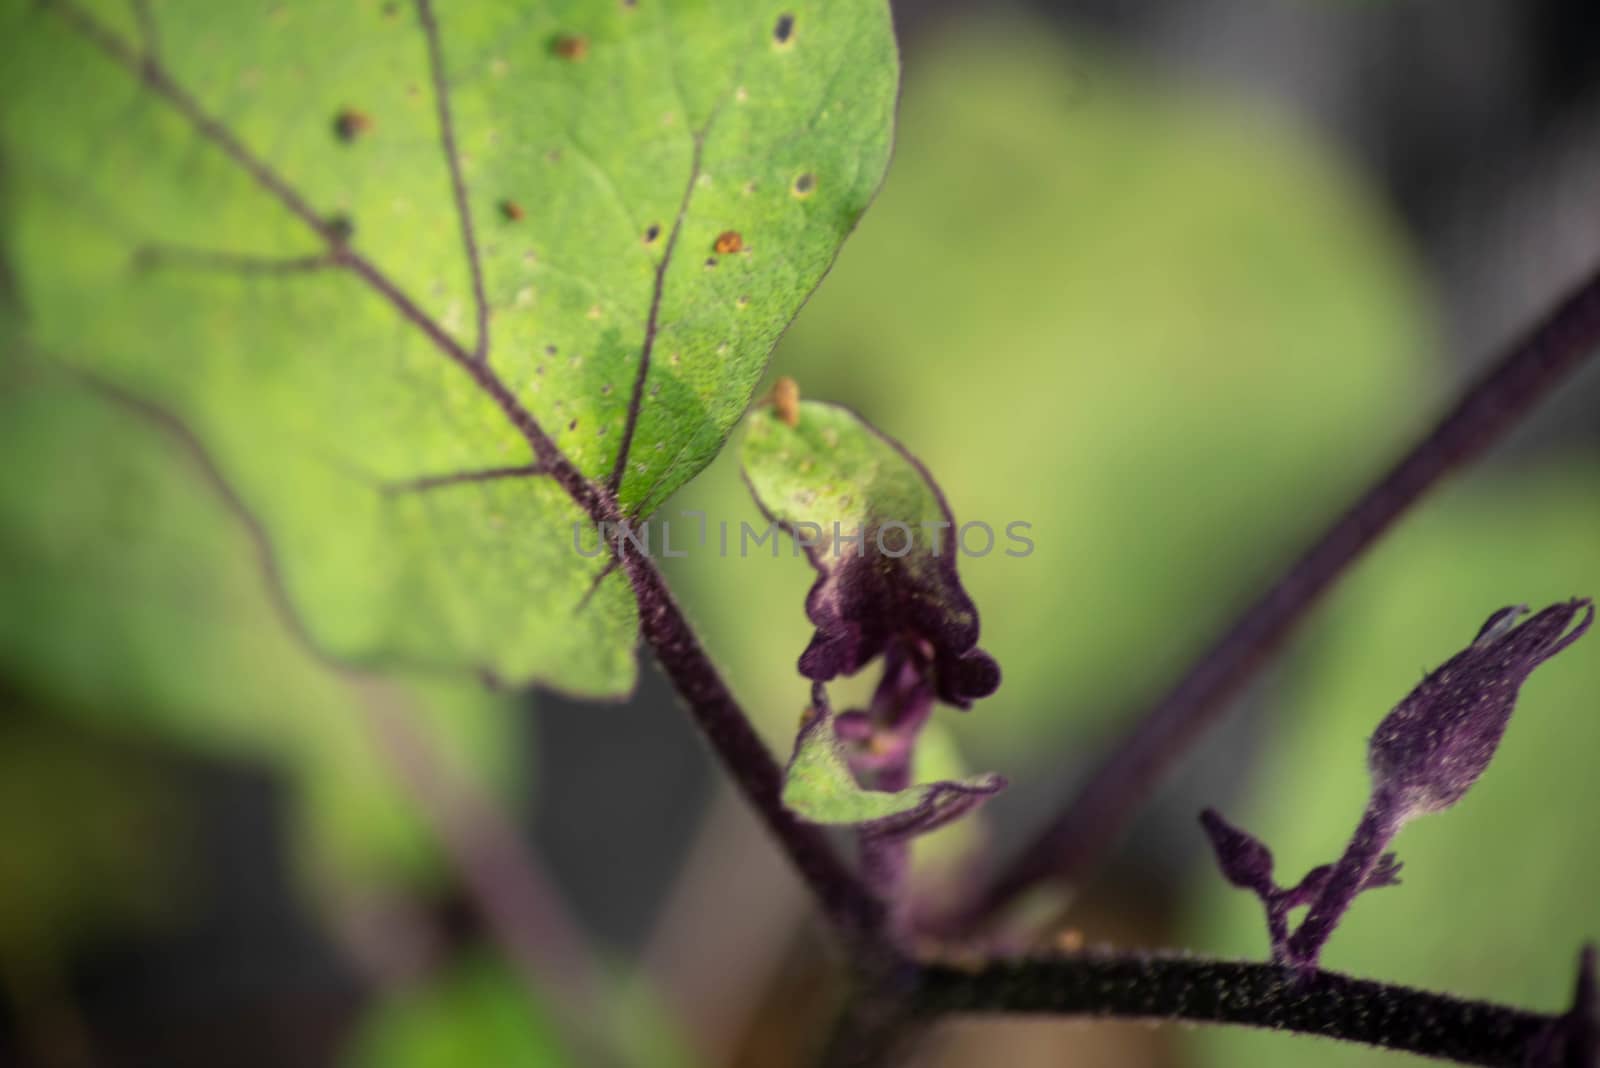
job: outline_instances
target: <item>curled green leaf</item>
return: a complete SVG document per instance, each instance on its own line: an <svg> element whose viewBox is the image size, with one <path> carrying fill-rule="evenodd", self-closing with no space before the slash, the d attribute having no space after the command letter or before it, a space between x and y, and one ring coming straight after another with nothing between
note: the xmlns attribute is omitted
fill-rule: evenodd
<svg viewBox="0 0 1600 1068"><path fill-rule="evenodd" d="M903 647L928 663L937 697L962 709L994 691L1000 680L998 664L978 647L978 610L961 585L956 565L959 530L947 502L929 472L903 447L845 408L812 400L751 414L741 454L745 477L761 509L795 537L819 575L806 600L806 613L817 629L799 664L801 674L819 683L855 673L877 656Z"/></svg>
<svg viewBox="0 0 1600 1068"><path fill-rule="evenodd" d="M917 835L942 827L984 802L1007 784L1002 776L991 773L955 780L920 784L896 791L862 789L852 774L844 747L834 729L836 720L818 683L814 685L812 706L807 708L787 770L782 798L785 806L807 822L852 827L866 835L896 837Z"/></svg>

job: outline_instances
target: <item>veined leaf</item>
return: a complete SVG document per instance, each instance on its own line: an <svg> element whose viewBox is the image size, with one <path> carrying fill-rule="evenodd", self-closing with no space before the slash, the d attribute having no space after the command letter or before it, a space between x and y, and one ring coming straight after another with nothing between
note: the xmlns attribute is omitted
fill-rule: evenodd
<svg viewBox="0 0 1600 1068"><path fill-rule="evenodd" d="M321 643L342 656L468 666L590 693L622 693L633 682L634 607L619 576L589 596L601 564L572 551L572 525L587 518L559 486L527 472L535 457L513 417L528 411L590 481L618 484L624 509L645 513L713 457L746 404L773 344L866 206L886 165L897 70L891 27L883 0L807 0L768 10L738 0L463 4L167 1L145 7L106 0L7 1L0 10L0 141L7 182L2 241L25 324L6 346L88 370L168 410L194 433L282 551L284 589Z"/></svg>
<svg viewBox="0 0 1600 1068"><path fill-rule="evenodd" d="M380 749L369 698L308 652L287 624L264 577L270 569L247 524L207 482L204 458L121 402L78 383L49 377L0 393L0 469L0 674L22 697L53 715L71 716L115 737L161 737L186 749L271 767L293 788L294 859L304 887L318 893L435 881L442 858L433 831ZM523 776L516 704L467 678L406 678L389 695L446 767L481 789L511 796Z"/></svg>

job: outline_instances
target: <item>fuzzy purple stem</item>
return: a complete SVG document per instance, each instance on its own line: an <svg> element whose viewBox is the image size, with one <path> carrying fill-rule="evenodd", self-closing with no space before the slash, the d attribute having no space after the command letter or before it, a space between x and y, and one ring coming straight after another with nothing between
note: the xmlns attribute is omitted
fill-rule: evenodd
<svg viewBox="0 0 1600 1068"><path fill-rule="evenodd" d="M1321 892L1312 903L1308 914L1288 940L1286 948L1288 961L1301 968L1314 968L1323 946L1353 901L1363 890L1387 847L1404 823L1404 808L1390 791L1380 789L1375 791L1349 844L1330 874Z"/></svg>
<svg viewBox="0 0 1600 1068"><path fill-rule="evenodd" d="M910 863L910 837L905 835L890 835L863 833L859 836L861 874L868 887L884 904L888 911L889 937L894 938L903 933L906 917L905 885ZM909 750L900 760L878 772L873 789L895 792L909 788L912 778Z"/></svg>
<svg viewBox="0 0 1600 1068"><path fill-rule="evenodd" d="M1093 954L995 961L979 967L933 964L924 967L914 998L922 1018L971 1013L1046 1014L1057 1017L1121 1018L1228 1024L1319 1036L1469 1064L1518 1068L1567 1066L1574 1041L1558 1028L1564 1018L1314 970L1307 972L1281 965L1173 957Z"/></svg>
<svg viewBox="0 0 1600 1068"><path fill-rule="evenodd" d="M848 939L859 944L874 943L882 936L885 907L844 864L819 828L801 821L782 804L783 770L773 758L728 689L672 597L660 573L647 558L623 552L623 564L638 601L641 631L701 732L738 787L817 896L824 912Z"/></svg>
<svg viewBox="0 0 1600 1068"><path fill-rule="evenodd" d="M1534 405L1572 375L1600 346L1600 272L1593 273L1469 389L1454 408L1315 542L1264 595L1251 606L1109 753L1058 816L1021 851L957 918L956 927L968 928L997 912L1028 887L1050 878L1079 878L1115 844L1156 785L1227 708L1227 699L1240 689L1348 567L1440 480L1473 460L1506 435Z"/></svg>

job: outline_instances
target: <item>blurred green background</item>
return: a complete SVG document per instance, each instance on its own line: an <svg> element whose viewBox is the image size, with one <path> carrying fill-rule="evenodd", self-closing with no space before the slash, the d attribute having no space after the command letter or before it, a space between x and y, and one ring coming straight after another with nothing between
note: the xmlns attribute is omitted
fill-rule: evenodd
<svg viewBox="0 0 1600 1068"><path fill-rule="evenodd" d="M1600 254L1600 47L1584 3L1084 2L967 12L937 2L896 6L907 68L895 161L878 200L772 363L811 396L848 403L913 450L938 477L959 521L1030 522L1035 553L963 561L1004 686L971 712L937 714L938 765L1005 773L1010 794L919 847L929 895L981 840L1001 851L1033 826L1134 712L1401 447L1416 436L1486 358ZM528 995L513 965L494 953L459 866L443 855L392 727L403 716L463 795L504 810L592 945L603 1017L638 1064L789 1064L827 1017L833 975L791 876L736 806L653 671L627 706L493 694L472 683L406 677L385 688L354 688L303 654L261 588L255 545L171 446L130 436L122 414L91 397L0 390L0 985L0 1064L460 1066L585 1063L558 990ZM1432 498L1354 571L1150 813L1068 922L1089 940L1253 958L1266 954L1257 905L1224 885L1205 856L1194 814L1209 803L1269 841L1284 873L1334 858L1365 799L1364 738L1387 709L1501 605L1600 593L1600 377L1591 370L1487 463ZM1600 646L1593 637L1534 676L1494 767L1459 808L1408 827L1398 842L1405 884L1363 898L1328 947L1331 968L1545 1009L1564 1005L1577 945L1600 934L1591 762L1600 741ZM786 752L805 693L792 668L811 631L800 607L812 572L785 551L779 559L694 553L671 569L685 606L774 751ZM928 1064L1102 1065L1399 1064L1399 1057L1270 1034L989 1021L945 1027L923 1055ZM731 449L662 511L755 522Z"/></svg>

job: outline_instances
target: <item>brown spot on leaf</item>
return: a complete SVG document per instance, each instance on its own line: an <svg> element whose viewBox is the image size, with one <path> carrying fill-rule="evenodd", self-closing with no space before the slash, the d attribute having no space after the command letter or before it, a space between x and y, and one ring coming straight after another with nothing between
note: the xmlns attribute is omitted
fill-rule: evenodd
<svg viewBox="0 0 1600 1068"><path fill-rule="evenodd" d="M780 47L788 46L792 41L795 28L795 16L791 13L783 13L777 18L773 32L773 39L775 44Z"/></svg>
<svg viewBox="0 0 1600 1068"><path fill-rule="evenodd" d="M718 235L714 243L715 252L722 255L737 253L744 249L744 242L742 236L738 231L728 230Z"/></svg>
<svg viewBox="0 0 1600 1068"><path fill-rule="evenodd" d="M551 48L553 54L560 58L571 61L582 61L587 57L589 49L589 39L583 35L559 35L553 40Z"/></svg>
<svg viewBox="0 0 1600 1068"><path fill-rule="evenodd" d="M814 174L806 172L796 176L792 186L793 195L799 198L809 197L815 189L816 181Z"/></svg>
<svg viewBox="0 0 1600 1068"><path fill-rule="evenodd" d="M779 419L791 428L797 426L799 417L800 392L797 382L789 376L780 376L774 384L771 396L775 413Z"/></svg>
<svg viewBox="0 0 1600 1068"><path fill-rule="evenodd" d="M502 216L508 221L514 222L522 220L525 216L525 212L521 205L511 199L505 199L499 205Z"/></svg>
<svg viewBox="0 0 1600 1068"><path fill-rule="evenodd" d="M661 227L657 224L651 224L646 230L643 236L643 243L647 245L653 244L659 238L661 231Z"/></svg>
<svg viewBox="0 0 1600 1068"><path fill-rule="evenodd" d="M336 136L345 143L351 143L371 130L374 124L372 117L359 109L345 108L335 116L333 127Z"/></svg>

